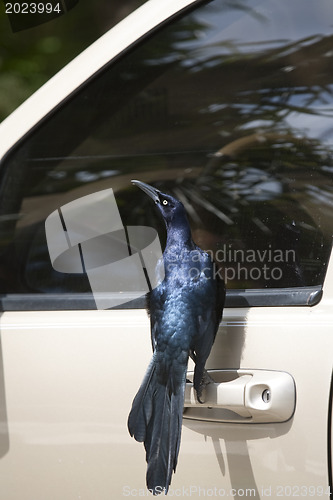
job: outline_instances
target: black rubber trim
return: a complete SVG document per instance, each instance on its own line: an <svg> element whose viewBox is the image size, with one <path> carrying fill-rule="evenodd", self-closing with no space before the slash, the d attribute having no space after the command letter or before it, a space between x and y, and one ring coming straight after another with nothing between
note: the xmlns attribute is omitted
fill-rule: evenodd
<svg viewBox="0 0 333 500"><path fill-rule="evenodd" d="M322 286L314 286L312 287L299 287L268 289L231 290L227 292L226 299L226 307L234 308L237 307L259 307L282 306L313 306L319 303L322 297Z"/></svg>
<svg viewBox="0 0 333 500"><path fill-rule="evenodd" d="M234 290L227 290L225 306L229 308L254 307L274 307L297 306L314 306L320 302L322 295L322 286L313 286L315 287L268 289ZM9 294L0 296L0 311L40 311L73 310L94 310L96 307L92 294ZM145 308L145 296L132 300L128 295L128 302L120 306L116 306L115 309L140 309Z"/></svg>

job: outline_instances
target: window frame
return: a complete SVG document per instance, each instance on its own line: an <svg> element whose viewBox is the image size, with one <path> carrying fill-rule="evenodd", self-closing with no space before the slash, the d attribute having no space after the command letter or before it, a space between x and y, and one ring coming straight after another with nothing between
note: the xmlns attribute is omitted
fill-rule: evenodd
<svg viewBox="0 0 333 500"><path fill-rule="evenodd" d="M237 289L226 289L226 296L225 307L233 309L238 308L265 307L279 307L300 306L311 307L317 305L321 300L323 293L323 285L307 287L278 288L262 289L249 289L245 290ZM43 311L80 310L97 310L92 294L79 294L9 294L0 296L0 311ZM111 309L144 309L146 304L145 295L132 301L129 295L129 301L120 306L116 306Z"/></svg>

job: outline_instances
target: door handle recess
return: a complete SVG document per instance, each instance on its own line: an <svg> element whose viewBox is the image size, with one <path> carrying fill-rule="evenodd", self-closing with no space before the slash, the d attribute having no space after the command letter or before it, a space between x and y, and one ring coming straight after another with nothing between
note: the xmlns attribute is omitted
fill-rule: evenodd
<svg viewBox="0 0 333 500"><path fill-rule="evenodd" d="M184 408L184 418L208 421L247 423L269 423L284 422L290 419L294 414L296 402L296 389L293 377L288 372L260 370L249 370L240 369L236 370L208 370L208 374L214 381L207 384L203 392L203 403L198 403L192 383L186 383ZM193 372L187 374L188 379L193 377Z"/></svg>

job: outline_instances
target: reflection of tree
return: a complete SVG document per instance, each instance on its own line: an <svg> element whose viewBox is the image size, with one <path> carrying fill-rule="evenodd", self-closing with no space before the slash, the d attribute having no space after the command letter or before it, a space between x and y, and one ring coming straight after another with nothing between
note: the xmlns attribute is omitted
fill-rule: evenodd
<svg viewBox="0 0 333 500"><path fill-rule="evenodd" d="M269 245L274 249L288 248L295 249L295 263L286 262L287 278L275 286L315 284L321 281L329 251L331 225L321 228L322 210L314 211L314 192L329 195L332 169L330 146L311 136L311 131L296 125L288 118L297 115L329 116L332 111L331 71L326 55L333 37L314 37L291 43L282 42L278 48L266 49L255 48L252 54L248 46L245 53L231 41L222 42L224 55L226 46L232 55L203 56L211 52L211 47L190 51L191 38L180 48L187 47L188 53L178 58L180 64L171 70L177 73L178 90L172 92L180 104L169 119L173 123L187 122L186 127L176 126L178 134L173 137L173 144L184 149L194 142L198 148L210 151L215 143L215 151L194 181L179 176L176 189L173 182L160 182L161 189L173 191L187 206L194 230L203 246L220 248L230 240L236 248L265 248ZM193 81L197 90L188 104L182 102ZM167 72L162 78L168 83ZM164 148L167 138L164 134ZM188 65L182 61L192 61Z"/></svg>
<svg viewBox="0 0 333 500"><path fill-rule="evenodd" d="M272 126L276 129L279 124L284 132L288 132L285 120L290 113L302 113L329 116L333 115L332 96L332 81L330 68L331 58L327 56L332 47L333 36L301 40L292 44L284 43L278 48L261 50L256 46L252 54L247 46L246 54L233 41L223 42L220 53L225 54L225 46L229 46L230 54L215 56L210 58L198 57L199 61L194 61L191 70L197 74L200 79L210 81L214 89L214 82L220 82L219 97L216 102L208 103L207 108L201 112L213 113L217 116L223 115L225 128L233 121L238 129L254 120L261 120L263 128ZM209 46L205 49L209 53ZM268 44L263 42L264 47Z"/></svg>

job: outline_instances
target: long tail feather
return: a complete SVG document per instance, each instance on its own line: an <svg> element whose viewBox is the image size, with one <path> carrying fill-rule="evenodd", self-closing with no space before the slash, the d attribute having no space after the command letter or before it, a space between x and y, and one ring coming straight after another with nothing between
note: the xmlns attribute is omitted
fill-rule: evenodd
<svg viewBox="0 0 333 500"><path fill-rule="evenodd" d="M167 493L171 480L172 472L176 470L177 460L180 446L186 370L183 374L176 391L171 389L169 379L166 384L159 383L156 373L153 359L149 366L140 388L134 400L128 421L129 433L138 441L143 441L146 450L147 472L146 480L148 489L155 495L161 493Z"/></svg>
<svg viewBox="0 0 333 500"><path fill-rule="evenodd" d="M153 359L149 365L144 378L138 392L133 400L132 407L128 419L128 429L131 436L135 438L136 441L143 442L146 440L146 433L152 414L153 409L152 405L153 401L153 396L152 392L153 388L153 384L151 384L151 380L154 374L155 368L154 360Z"/></svg>

